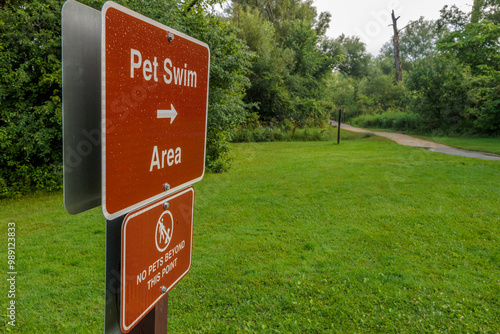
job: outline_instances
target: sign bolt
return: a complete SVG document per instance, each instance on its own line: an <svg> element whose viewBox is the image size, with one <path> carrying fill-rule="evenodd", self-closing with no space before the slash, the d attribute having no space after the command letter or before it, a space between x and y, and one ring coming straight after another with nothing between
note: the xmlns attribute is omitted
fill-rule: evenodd
<svg viewBox="0 0 500 334"><path fill-rule="evenodd" d="M166 210L170 207L168 206L170 206L168 202L165 202L163 206L165 211Z"/></svg>
<svg viewBox="0 0 500 334"><path fill-rule="evenodd" d="M165 183L164 186L164 191L166 191L170 190L170 185L167 183Z"/></svg>
<svg viewBox="0 0 500 334"><path fill-rule="evenodd" d="M161 286L161 293L164 294L167 292L167 288L165 286Z"/></svg>
<svg viewBox="0 0 500 334"><path fill-rule="evenodd" d="M168 41L171 42L174 40L174 34L170 32L168 34Z"/></svg>

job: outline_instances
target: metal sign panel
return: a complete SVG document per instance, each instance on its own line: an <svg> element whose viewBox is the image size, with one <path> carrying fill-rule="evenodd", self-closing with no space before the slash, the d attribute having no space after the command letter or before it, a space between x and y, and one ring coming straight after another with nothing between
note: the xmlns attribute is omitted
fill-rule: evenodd
<svg viewBox="0 0 500 334"><path fill-rule="evenodd" d="M102 204L105 217L111 219L131 211L201 180L204 174L207 124L207 110L210 52L206 44L112 2L106 2L102 11L102 131L103 135L102 142Z"/></svg>
<svg viewBox="0 0 500 334"><path fill-rule="evenodd" d="M100 87L101 79L101 12L75 1L67 1L62 8L62 87L63 129L63 164L64 204L68 213L76 214L101 205L101 91Z"/></svg>
<svg viewBox="0 0 500 334"><path fill-rule="evenodd" d="M127 215L122 227L121 294L121 319L120 323L122 331L127 333L186 275L191 267L194 199L194 189L191 187L180 192Z"/></svg>

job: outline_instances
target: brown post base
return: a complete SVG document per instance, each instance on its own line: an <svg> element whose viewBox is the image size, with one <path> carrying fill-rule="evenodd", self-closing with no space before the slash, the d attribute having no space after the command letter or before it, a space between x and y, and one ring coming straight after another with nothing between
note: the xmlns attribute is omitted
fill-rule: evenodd
<svg viewBox="0 0 500 334"><path fill-rule="evenodd" d="M152 309L128 334L167 334L168 299L168 295L161 299L154 309Z"/></svg>

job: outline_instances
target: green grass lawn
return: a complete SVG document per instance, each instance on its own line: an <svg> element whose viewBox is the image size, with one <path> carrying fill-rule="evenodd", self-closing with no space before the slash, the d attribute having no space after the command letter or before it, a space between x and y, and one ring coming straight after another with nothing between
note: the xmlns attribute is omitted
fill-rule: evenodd
<svg viewBox="0 0 500 334"><path fill-rule="evenodd" d="M453 147L483 152L487 152L491 153L500 154L500 138L478 138L456 137L427 137L418 137L420 138L443 144Z"/></svg>
<svg viewBox="0 0 500 334"><path fill-rule="evenodd" d="M427 136L422 135L414 134L410 132L407 133L390 129L368 128L363 128L369 131L376 132L380 132L403 133L422 139L446 145L457 148L475 151L492 153L496 154L500 154L500 137L496 138L460 137Z"/></svg>
<svg viewBox="0 0 500 334"><path fill-rule="evenodd" d="M283 142L233 144L234 167L226 174L208 174L196 185L193 260L191 271L169 294L169 333L497 333L500 326L500 163L445 155L369 137L342 142ZM60 193L0 202L1 235L6 236L7 222L15 222L17 227L17 294L18 312L16 333L100 333L103 329L105 222L99 208L76 216L65 214ZM1 298L3 311L6 298Z"/></svg>

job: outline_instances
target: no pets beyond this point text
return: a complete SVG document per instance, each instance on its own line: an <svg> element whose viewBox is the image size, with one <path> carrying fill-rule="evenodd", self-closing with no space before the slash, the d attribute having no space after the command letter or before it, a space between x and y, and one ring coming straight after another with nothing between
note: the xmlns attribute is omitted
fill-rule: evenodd
<svg viewBox="0 0 500 334"><path fill-rule="evenodd" d="M153 263L148 266L149 267L136 275L136 285L138 285L144 281L144 283L147 277L152 277L147 282L147 289L149 290L160 281L160 279L169 274L171 270L177 266L177 262L178 258L174 256L185 248L186 243L184 239L174 247L169 251L165 253Z"/></svg>

